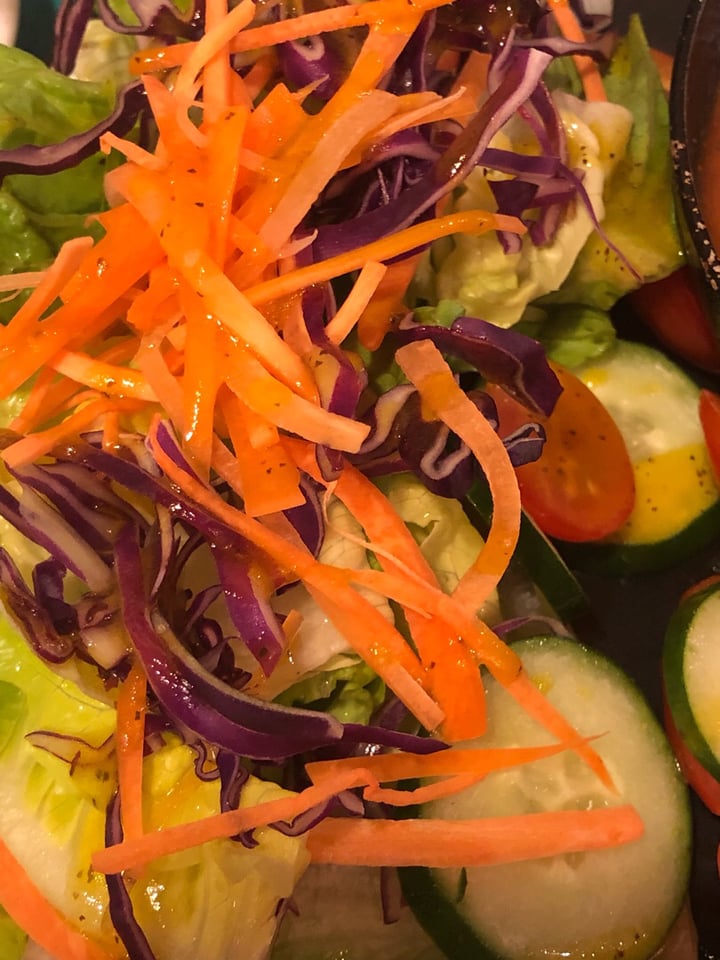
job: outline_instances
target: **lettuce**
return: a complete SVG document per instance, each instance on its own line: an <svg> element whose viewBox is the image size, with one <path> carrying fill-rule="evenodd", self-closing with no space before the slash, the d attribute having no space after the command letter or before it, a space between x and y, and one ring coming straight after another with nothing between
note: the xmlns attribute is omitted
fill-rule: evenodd
<svg viewBox="0 0 720 960"><path fill-rule="evenodd" d="M540 310L538 322L523 320L517 325L516 329L540 341L543 345L549 358L571 369L598 358L615 344L617 334L609 315L604 311L582 304L567 304L553 307L548 314L543 316Z"/></svg>
<svg viewBox="0 0 720 960"><path fill-rule="evenodd" d="M114 935L107 912L107 893L104 878L90 870L90 853L103 845L105 808L117 782L111 736L115 726L115 710L109 697L105 701L88 696L72 680L53 671L35 657L6 615L0 617L0 834L38 888L76 926L101 943L115 956ZM259 960L264 956L276 930L278 904L290 895L308 860L303 838L287 837L269 828L255 832L260 844L252 850L230 840L216 841L157 860L135 881L131 893L135 910L158 960L195 960L196 956L224 960L238 956ZM195 775L191 748L173 741L145 759L146 827L154 829L211 815L219 810L219 782L200 782ZM41 729L77 738L100 749L83 748L83 760L72 765L27 738ZM258 803L282 794L278 786L251 778L242 793L242 804ZM0 956L12 960L12 951L3 949L3 924L0 916Z"/></svg>
<svg viewBox="0 0 720 960"><path fill-rule="evenodd" d="M638 16L632 17L627 34L618 45L605 78L606 91L611 101L624 105L633 115L633 126L628 147L609 180L605 195L605 216L602 223L603 231L643 279L634 277L623 260L595 233L588 239L561 290L550 298L553 302L584 303L606 311L621 297L643 283L658 280L677 269L684 259L674 211L667 100Z"/></svg>
<svg viewBox="0 0 720 960"><path fill-rule="evenodd" d="M69 170L42 176L19 174L5 176L0 189L0 274L42 269L50 263L62 243L68 238L84 234L99 234L99 226L87 221L88 215L106 209L103 182L104 174L118 159L98 153ZM111 79L101 83L91 83L69 78L52 70L28 53L0 45L0 149L9 149L26 144L42 145L61 141L92 126L110 113L115 103L116 85ZM6 322L23 299L17 299L0 304L0 321Z"/></svg>

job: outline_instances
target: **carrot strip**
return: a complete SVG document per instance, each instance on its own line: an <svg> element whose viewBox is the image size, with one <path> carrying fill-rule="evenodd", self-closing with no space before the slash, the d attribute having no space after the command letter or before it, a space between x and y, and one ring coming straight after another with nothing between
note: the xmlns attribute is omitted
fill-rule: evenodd
<svg viewBox="0 0 720 960"><path fill-rule="evenodd" d="M229 369L225 376L226 385L253 411L278 427L298 434L317 443L326 444L335 449L353 452L358 450L369 431L369 427L355 420L331 412L293 393L289 387L272 378L259 361L238 345L234 345L227 358Z"/></svg>
<svg viewBox="0 0 720 960"><path fill-rule="evenodd" d="M464 748L458 747L421 755L401 752L363 756L361 765L381 783L402 780L470 774L474 777L484 777L493 772L503 770L552 757L569 748L566 744L553 744L525 747L487 748ZM312 782L320 784L358 765L358 758L350 757L310 762L306 764L305 769Z"/></svg>
<svg viewBox="0 0 720 960"><path fill-rule="evenodd" d="M142 791L142 777L147 685L146 675L138 664L134 663L126 679L120 686L117 703L117 716L116 739L118 770L118 781L121 817L124 837L130 839L143 836Z"/></svg>
<svg viewBox="0 0 720 960"><path fill-rule="evenodd" d="M481 234L491 230L505 230L524 234L525 228L516 218L493 214L485 211L460 211L414 225L397 233L354 249L345 253L296 270L292 273L257 284L243 291L251 305L258 306L318 283L322 283L361 268L369 260L383 261L395 257L440 238L457 233Z"/></svg>
<svg viewBox="0 0 720 960"><path fill-rule="evenodd" d="M438 618L446 624L447 636L442 651L445 657L449 656L462 657L463 645L470 651L478 663L486 665L492 674L505 684L511 682L520 672L521 667L519 658L487 625L466 615L454 599L428 584L420 585L407 578L369 569L354 570L348 569L346 573L350 581L374 590L398 602L408 609L430 618ZM445 665L435 663L435 671L441 671Z"/></svg>
<svg viewBox="0 0 720 960"><path fill-rule="evenodd" d="M216 49L207 59L202 70L203 86L203 127L214 126L218 121L223 111L227 109L230 102L232 83L232 72L227 41L223 42L218 38ZM254 12L254 5L241 15L239 28L235 23L227 24L229 18L227 0L205 0L205 36L216 37L223 37L227 31L235 32L249 23Z"/></svg>
<svg viewBox="0 0 720 960"><path fill-rule="evenodd" d="M457 74L452 87L452 93L463 88L477 105L487 88L487 77L491 59L489 54L476 51L471 51L463 67ZM459 123L464 126L463 119L459 117Z"/></svg>
<svg viewBox="0 0 720 960"><path fill-rule="evenodd" d="M203 300L206 311L250 348L274 376L305 397L316 400L316 391L309 372L300 359L280 338L261 313L254 308L212 259L195 241L184 220L172 221L173 214L167 182L153 173L126 165L114 172L124 171L123 181L117 184L155 231L172 267L176 268L192 288ZM182 209L183 218L189 211Z"/></svg>
<svg viewBox="0 0 720 960"><path fill-rule="evenodd" d="M395 113L397 98L383 91L372 91L350 107L323 131L323 135L299 165L289 183L285 184L282 197L269 214L263 198L253 199L253 207L262 217L259 236L268 247L276 251L287 241L295 227L299 224L324 186L337 171L354 146L369 132ZM245 215L252 226L255 221L251 210Z"/></svg>
<svg viewBox="0 0 720 960"><path fill-rule="evenodd" d="M326 326L325 332L330 341L340 345L356 324L386 273L388 267L375 261L368 261L363 267L352 289L337 312Z"/></svg>
<svg viewBox="0 0 720 960"><path fill-rule="evenodd" d="M208 169L205 204L210 222L210 254L218 264L222 265L226 262L232 215L233 199L239 183L242 143L248 117L247 110L230 109L226 107L221 121L217 121L209 133L208 154Z"/></svg>
<svg viewBox="0 0 720 960"><path fill-rule="evenodd" d="M430 416L443 420L472 450L487 479L493 500L493 515L491 527L485 544L472 567L462 578L452 596L470 615L475 613L497 585L513 554L518 541L521 512L520 494L514 471L502 441L485 418L459 387L441 354L429 340L405 345L396 353L396 359L404 373L415 385Z"/></svg>
<svg viewBox="0 0 720 960"><path fill-rule="evenodd" d="M577 55L573 58L582 82L585 96L588 101L606 102L607 98L601 75L595 62L591 57L584 55ZM548 0L549 7L561 32L566 39L580 43L584 43L586 39L583 31L568 0Z"/></svg>
<svg viewBox="0 0 720 960"><path fill-rule="evenodd" d="M243 414L235 415L239 403L233 394L225 398L222 407L236 458L244 509L249 516L256 517L288 509L303 504L306 499L299 485L300 479L299 472L279 439L275 443L266 445L261 449L253 448L246 428Z"/></svg>
<svg viewBox="0 0 720 960"><path fill-rule="evenodd" d="M218 346L219 334L213 317L207 311L195 292L182 282L180 286L180 303L186 318L186 337L184 353L184 371L181 379L183 395L183 443L192 456L196 467L204 479L209 479L216 398L220 382L220 372L218 368Z"/></svg>
<svg viewBox="0 0 720 960"><path fill-rule="evenodd" d="M63 350L48 364L57 372L76 382L108 395L123 397L131 397L149 402L156 402L157 398L140 372L127 367L120 367L75 351Z"/></svg>
<svg viewBox="0 0 720 960"><path fill-rule="evenodd" d="M213 840L222 839L279 821L290 822L313 807L346 790L365 785L368 781L367 773L362 768L339 774L332 782L328 781L318 786L311 786L298 793L289 794L253 806L225 812L187 823L166 827L114 845L95 852L92 857L92 868L107 875L143 866L151 861L177 851L192 848Z"/></svg>
<svg viewBox="0 0 720 960"><path fill-rule="evenodd" d="M459 793L477 783L480 777L470 774L458 774L443 780L423 785L412 790L405 790L375 786L369 786L363 789L363 799L369 802L384 803L398 807L404 807L430 803Z"/></svg>
<svg viewBox="0 0 720 960"><path fill-rule="evenodd" d="M249 103L255 102L274 76L277 66L277 56L272 49L257 58L243 80L246 93Z"/></svg>
<svg viewBox="0 0 720 960"><path fill-rule="evenodd" d="M0 292L19 293L21 290L35 288L41 283L46 274L45 269L20 273L0 275ZM7 299L12 299L12 296L7 298L3 298L3 303Z"/></svg>
<svg viewBox="0 0 720 960"><path fill-rule="evenodd" d="M467 119L477 110L476 104L463 88L444 97L434 94L411 94L398 97L395 115L365 137L348 156L340 169L361 162L364 155L371 153L373 149L397 133L423 123L437 122L444 119L452 119L460 121ZM417 97L420 101L416 107L412 105Z"/></svg>
<svg viewBox="0 0 720 960"><path fill-rule="evenodd" d="M52 264L42 272L40 280L32 294L14 315L8 327L0 328L0 346L4 345L6 339L10 336L20 337L26 334L44 313L60 293L67 280L78 270L93 243L91 237L81 237L70 240L63 244Z"/></svg>
<svg viewBox="0 0 720 960"><path fill-rule="evenodd" d="M56 426L23 437L6 448L2 453L2 458L9 467L18 467L24 464L33 462L66 439L73 436L89 427L107 412L114 412L119 409L130 411L136 410L143 405L139 401L114 398L101 398L92 401L79 409Z"/></svg>
<svg viewBox="0 0 720 960"><path fill-rule="evenodd" d="M182 431L184 427L184 400L181 385L169 368L158 343L145 339L141 345L136 358L136 362L161 404L172 420L178 430Z"/></svg>
<svg viewBox="0 0 720 960"><path fill-rule="evenodd" d="M46 898L35 885L5 843L0 839L0 902L14 922L26 932L30 938L57 960L110 960L118 954L109 954L102 946L90 940L72 926Z"/></svg>
<svg viewBox="0 0 720 960"><path fill-rule="evenodd" d="M403 311L403 299L416 271L423 253L415 253L395 261L390 264L376 291L358 321L358 336L361 344L369 350L374 350L379 347L389 329L394 316Z"/></svg>
<svg viewBox="0 0 720 960"><path fill-rule="evenodd" d="M239 420L242 424L242 430L253 450L263 450L267 447L273 447L280 439L280 432L277 427L251 409L239 397L226 387L222 386L220 394L220 404L228 424L233 420Z"/></svg>
<svg viewBox="0 0 720 960"><path fill-rule="evenodd" d="M126 159L151 170L162 171L167 167L167 160L151 153L132 141L121 138L109 131L101 135L99 143L102 152L108 154L114 149L121 153Z"/></svg>
<svg viewBox="0 0 720 960"><path fill-rule="evenodd" d="M255 4L250 0L243 0L223 16L218 16L222 9L221 4L208 0L208 6L211 10L211 21L201 39L193 44L177 75L173 93L176 98L187 107L194 98L195 84L199 75L212 62L218 63L220 56L224 54L234 36L252 21L255 11ZM210 96L213 106L213 120L220 106L219 100L229 95L228 74L222 77L219 96L215 96L211 86ZM225 61L229 63L226 56L222 57ZM211 78L217 82L217 76Z"/></svg>
<svg viewBox="0 0 720 960"><path fill-rule="evenodd" d="M176 297L177 289L177 280L167 263L163 263L150 271L147 287L134 298L128 309L126 318L128 325L141 334L148 333L168 319L172 312L178 310Z"/></svg>
<svg viewBox="0 0 720 960"><path fill-rule="evenodd" d="M116 229L104 236L91 250L70 282L74 288L71 296L67 285L62 295L68 299L39 325L31 338L27 338L27 326L15 325L13 321L7 326L0 347L0 394L7 395L16 390L61 349L66 347L80 336L86 341L106 330L111 323L122 315L127 304L124 298L128 288L161 260L163 251L147 230L141 218L128 205L114 209ZM129 236L133 237L133 244L126 242Z"/></svg>
<svg viewBox="0 0 720 960"><path fill-rule="evenodd" d="M425 685L443 711L442 735L448 740L455 741L481 735L485 728L485 698L481 675L475 659L484 640L478 639L476 628L463 617L463 628L458 628L456 621L459 610L452 609L452 619L443 618L436 607L436 616L430 618L425 613L429 594L416 586L423 583L437 598L438 584L433 572L407 527L378 488L351 465L345 464L333 488L333 492L356 518L370 539L369 548L377 552L388 572L415 578L416 584L402 584L411 595L412 604L404 604L404 612L412 638L425 671ZM310 448L296 440L288 440L287 445L301 468L319 482L324 482ZM381 584L375 571L367 571L361 574L348 574L370 586L393 592L388 580ZM501 652L500 660L505 660L507 649L492 633L490 644ZM469 630L476 651L468 649L458 634ZM512 655L509 670L511 676L519 668Z"/></svg>
<svg viewBox="0 0 720 960"><path fill-rule="evenodd" d="M614 847L639 840L644 831L643 822L633 806L623 806L586 810L566 810L472 820L416 820L326 819L308 832L308 849L314 862L372 866L424 866L432 868L501 864Z"/></svg>
<svg viewBox="0 0 720 960"><path fill-rule="evenodd" d="M117 450L119 446L120 430L119 413L110 411L104 415L103 426L102 446L103 450L111 452Z"/></svg>

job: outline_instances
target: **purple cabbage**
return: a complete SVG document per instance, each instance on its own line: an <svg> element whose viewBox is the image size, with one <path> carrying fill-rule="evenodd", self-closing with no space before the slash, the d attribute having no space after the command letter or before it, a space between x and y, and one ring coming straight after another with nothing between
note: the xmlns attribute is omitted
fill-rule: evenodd
<svg viewBox="0 0 720 960"><path fill-rule="evenodd" d="M137 19L137 23L129 24L119 17L111 3L106 0L98 0L97 4L92 0L63 0L56 16L54 31L54 45L52 65L58 71L67 75L72 73L87 25L97 6L97 12L106 26L118 33L153 36L166 40L170 38L197 39L202 32L204 4L200 2L192 3L187 13L182 16L172 0L128 0L128 4Z"/></svg>
<svg viewBox="0 0 720 960"><path fill-rule="evenodd" d="M405 318L394 328L393 338L401 344L429 338L444 353L460 358L473 366L486 380L500 385L531 412L546 416L551 413L562 389L557 378L548 364L544 350L538 342L511 329L504 329L475 317L463 316L456 319L450 328L418 323L410 317Z"/></svg>
<svg viewBox="0 0 720 960"><path fill-rule="evenodd" d="M138 656L147 674L149 683L163 709L183 728L187 728L206 740L233 753L251 758L277 761L340 740L343 726L331 716L310 711L283 707L250 697L219 682L188 653L156 611L150 611L143 583L142 555L134 531L128 526L120 534L115 545L116 571L125 626Z"/></svg>
<svg viewBox="0 0 720 960"><path fill-rule="evenodd" d="M157 960L140 925L135 917L129 893L122 874L106 874L105 879L108 891L108 907L113 926L128 953L129 960ZM109 803L106 813L105 828L105 844L110 847L123 841L123 835L120 812L120 796L116 793Z"/></svg>
<svg viewBox="0 0 720 960"><path fill-rule="evenodd" d="M283 43L276 48L282 72L291 87L300 88L315 84L313 95L323 100L328 100L337 90L346 71L344 62L331 34L303 38Z"/></svg>

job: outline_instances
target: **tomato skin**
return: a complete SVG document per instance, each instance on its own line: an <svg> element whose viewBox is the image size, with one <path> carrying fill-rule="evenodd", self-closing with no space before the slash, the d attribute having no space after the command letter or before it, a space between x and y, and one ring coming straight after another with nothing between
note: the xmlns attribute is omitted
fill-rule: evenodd
<svg viewBox="0 0 720 960"><path fill-rule="evenodd" d="M674 722L671 711L665 698L664 705L664 724L668 738L685 780L711 812L716 815L720 815L720 783L706 769L694 755L683 739Z"/></svg>
<svg viewBox="0 0 720 960"><path fill-rule="evenodd" d="M630 295L629 299L635 313L656 335L663 345L678 356L701 369L711 372L720 372L720 344L715 330L704 303L697 276L691 267L684 266L665 278L642 286Z"/></svg>
<svg viewBox="0 0 720 960"><path fill-rule="evenodd" d="M548 536L572 542L586 542L600 539L616 531L628 518L633 508L635 497L634 471L623 437L609 413L588 387L567 369L552 362L552 367L564 388L550 417L536 419L545 427L547 437L540 460L516 468L523 506L535 522ZM497 404L501 434L505 435L535 417L497 386L488 389Z"/></svg>
<svg viewBox="0 0 720 960"><path fill-rule="evenodd" d="M699 406L699 415L716 480L720 478L720 395L706 389L700 391Z"/></svg>

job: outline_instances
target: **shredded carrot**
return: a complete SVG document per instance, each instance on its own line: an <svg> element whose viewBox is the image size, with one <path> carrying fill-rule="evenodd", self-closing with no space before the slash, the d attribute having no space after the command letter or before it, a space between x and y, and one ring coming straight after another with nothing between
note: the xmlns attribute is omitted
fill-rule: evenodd
<svg viewBox="0 0 720 960"><path fill-rule="evenodd" d="M358 321L358 337L362 345L369 350L375 350L380 346L395 316L403 312L403 299L415 274L422 255L419 251L389 264L386 274L381 280L376 291Z"/></svg>
<svg viewBox="0 0 720 960"><path fill-rule="evenodd" d="M299 484L299 473L280 439L259 449L252 445L246 426L246 419L242 412L238 417L237 412L240 402L233 394L225 398L222 407L236 459L240 481L240 492L243 497L244 510L252 518L302 505L305 499Z"/></svg>
<svg viewBox="0 0 720 960"><path fill-rule="evenodd" d="M38 889L5 843L0 839L0 903L18 926L27 933L30 938L57 960L112 960L118 955L109 953L101 946L86 937L69 923Z"/></svg>
<svg viewBox="0 0 720 960"><path fill-rule="evenodd" d="M291 274L263 282L244 291L249 303L259 306L277 298L284 297L306 287L332 279L360 268L370 260L384 261L415 249L442 237L458 233L480 234L492 230L506 230L517 233L525 233L525 228L516 218L493 214L486 211L461 211L419 223L397 233L312 265L298 269Z"/></svg>
<svg viewBox="0 0 720 960"><path fill-rule="evenodd" d="M633 806L623 806L586 810L565 810L471 820L433 820L325 819L308 833L308 849L314 862L372 866L425 866L433 868L500 864L617 846L637 841L643 834L643 822Z"/></svg>
<svg viewBox="0 0 720 960"><path fill-rule="evenodd" d="M140 372L126 367L120 367L75 351L61 350L49 364L54 370L79 384L83 384L105 394L121 397L129 397L154 403L158 399Z"/></svg>
<svg viewBox="0 0 720 960"><path fill-rule="evenodd" d="M422 673L419 662L402 637L371 604L349 586L342 571L318 563L312 556L226 502L212 490L177 466L160 447L152 427L148 436L156 460L169 479L195 501L226 522L267 554L281 570L290 569L305 582L310 592L354 648L429 730L435 729L443 720L442 712L435 703L422 689Z"/></svg>
<svg viewBox="0 0 720 960"><path fill-rule="evenodd" d="M99 420L106 413L121 409L130 411L138 409L138 401L112 398L100 398L91 401L73 413L58 425L24 437L10 445L3 451L2 456L6 464L11 467L17 467L34 461L45 455L48 451L62 443L67 438L75 436Z"/></svg>
<svg viewBox="0 0 720 960"><path fill-rule="evenodd" d="M206 78L204 102L211 104L211 114L208 118L211 122L217 119L217 112L223 108L222 100L229 97L230 90L229 77L230 65L228 57L224 54L234 36L252 21L255 11L255 4L250 0L243 0L229 12L221 0L207 0L210 21L203 36L188 52L175 81L173 94L188 107L194 98L194 86L201 71L210 69L210 76ZM226 11L222 15L223 5Z"/></svg>
<svg viewBox="0 0 720 960"><path fill-rule="evenodd" d="M397 362L419 391L428 416L441 419L471 448L486 477L493 500L492 524L485 544L473 565L460 581L453 594L458 603L471 614L475 613L497 585L513 554L518 541L521 511L520 493L513 469L503 443L484 416L458 386L450 369L437 348L428 340L409 344L401 348L396 355Z"/></svg>
<svg viewBox="0 0 720 960"><path fill-rule="evenodd" d="M496 748L461 748L445 749L426 754L395 752L362 757L362 766L381 783L401 780L469 774L481 778L495 771L506 769L548 758L568 749L567 744L550 744L541 746ZM353 757L309 762L304 768L313 783L320 784L344 772L357 767L359 759Z"/></svg>
<svg viewBox="0 0 720 960"><path fill-rule="evenodd" d="M454 617L450 622L441 616L427 617L425 610L429 590L437 591L438 585L434 574L408 529L380 490L351 465L345 464L332 490L362 526L370 540L368 547L374 550L388 571L413 577L416 584L400 584L410 591L413 604L404 604L404 612L412 638L426 673L425 681L429 691L443 711L442 735L453 741L480 735L485 730L484 689L476 660L462 642ZM288 447L300 466L318 482L324 482L312 452L298 441L289 440ZM353 574L354 578L370 586L379 587L375 573L366 571L363 575ZM463 621L463 627L470 630L474 640L476 636L471 626Z"/></svg>
<svg viewBox="0 0 720 960"><path fill-rule="evenodd" d="M597 66L593 59L586 55L577 55L573 58L582 82L585 96L588 101L605 101L607 98L601 75ZM558 26L564 37L568 40L584 44L586 37L570 4L569 0L547 0Z"/></svg>
<svg viewBox="0 0 720 960"><path fill-rule="evenodd" d="M326 326L325 332L329 340L337 344L342 343L358 321L361 314L374 294L387 271L387 267L375 261L369 261L364 264L358 277L351 291L335 315Z"/></svg>
<svg viewBox="0 0 720 960"><path fill-rule="evenodd" d="M463 89L468 93L477 104L487 88L487 76L491 58L489 54L476 51L471 51L462 68L457 75L452 88L453 92ZM462 124L462 117L459 122Z"/></svg>
<svg viewBox="0 0 720 960"><path fill-rule="evenodd" d="M247 30L230 40L229 46L231 53L242 53L327 32L378 23L389 17L397 16L398 5L392 0L370 0L370 2L350 4L329 8ZM137 53L131 58L131 68L136 75L183 65L194 53L198 43L186 43L157 48L148 48ZM448 4L452 0L413 0L412 7L424 11Z"/></svg>
<svg viewBox="0 0 720 960"><path fill-rule="evenodd" d="M118 767L118 782L122 828L124 837L130 839L143 836L142 787L142 774L146 708L147 704L147 679L142 667L134 663L127 677L120 686L117 703L117 719L116 740Z"/></svg>
<svg viewBox="0 0 720 960"><path fill-rule="evenodd" d="M180 825L175 825L152 831L95 852L92 858L93 869L106 874L113 874L143 866L155 859L178 851L192 848L213 840L226 838L279 821L290 822L313 807L346 790L366 785L369 779L366 771L361 768L343 772L319 786L311 786L300 792L290 794L249 807L228 811Z"/></svg>
<svg viewBox="0 0 720 960"><path fill-rule="evenodd" d="M109 411L104 415L103 424L102 449L106 451L114 451L118 449L120 436L120 419L118 411Z"/></svg>
<svg viewBox="0 0 720 960"><path fill-rule="evenodd" d="M68 279L74 274L93 245L92 237L81 237L70 240L63 244L51 266L38 275L39 281L31 297L22 305L14 315L11 323L13 334L19 337L33 326L60 293ZM8 328L0 328L0 347L4 346ZM14 282L18 282L17 275L10 275Z"/></svg>
<svg viewBox="0 0 720 960"><path fill-rule="evenodd" d="M472 786L480 780L481 776L470 774L457 774L442 780L420 786L410 790L403 790L390 787L370 786L363 789L363 799L369 802L383 803L397 807L406 807L429 803L455 795Z"/></svg>
<svg viewBox="0 0 720 960"><path fill-rule="evenodd" d="M109 131L101 135L99 143L102 151L108 154L114 149L121 153L128 160L152 170L161 171L167 167L167 161L133 142L119 137Z"/></svg>

